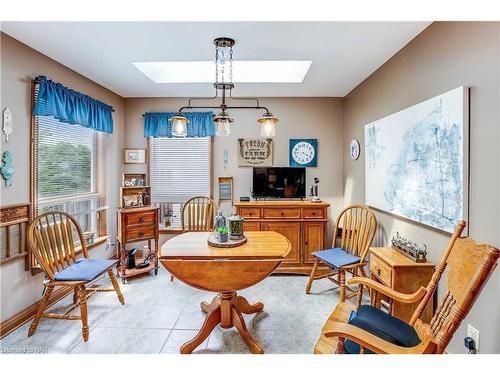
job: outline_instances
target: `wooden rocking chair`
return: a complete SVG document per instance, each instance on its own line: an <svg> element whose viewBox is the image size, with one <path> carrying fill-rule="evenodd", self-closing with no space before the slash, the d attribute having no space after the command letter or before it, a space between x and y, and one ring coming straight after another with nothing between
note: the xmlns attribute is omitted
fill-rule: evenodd
<svg viewBox="0 0 500 375"><path fill-rule="evenodd" d="M466 223L462 221L457 226L445 252L428 285L411 294L399 293L370 279L358 277L349 280L349 284L358 284L370 288L372 293L381 293L390 298L403 303L414 303L420 301L409 322L404 322L370 305L361 305L361 300L358 295L358 308L348 303L339 303L325 324L314 350L315 354L340 353L375 353L410 354L443 353L462 321L468 313L490 275L496 266L500 251L486 244L477 244L470 238L459 238ZM436 289L441 276L447 266L449 267L448 276L448 288L429 325L423 322L420 317Z"/></svg>
<svg viewBox="0 0 500 375"><path fill-rule="evenodd" d="M45 274L44 284L45 288L42 300L40 301L36 315L29 329L28 336L32 336L38 327L41 317L54 319L77 320L82 320L82 335L84 341L88 341L89 333L87 310L87 300L93 293L115 291L121 304L124 305L124 299L117 281L113 272L113 268L119 260L93 259L88 258L87 246L81 228L74 217L64 212L48 212L35 218L28 229L28 239L31 250ZM44 313L46 307L54 288L59 286L73 288L73 303L64 314ZM87 287L86 286L107 271L114 288ZM80 316L69 314L76 306L80 307ZM84 257L76 260L78 245Z"/></svg>
<svg viewBox="0 0 500 375"><path fill-rule="evenodd" d="M355 296L358 292L346 286L346 271L354 275L366 276L365 265L366 265L365 258L375 234L377 226L377 222L374 214L366 205L350 205L341 211L336 220L334 227L332 248L325 250L311 253L316 259L306 287L306 294L310 293L311 287L314 280L326 278L339 285L340 299L340 303ZM332 272L316 276L317 269L321 262L331 268ZM350 293L346 296L345 292L346 288ZM339 233L340 231L340 241L338 241ZM333 278L337 274L337 279Z"/></svg>

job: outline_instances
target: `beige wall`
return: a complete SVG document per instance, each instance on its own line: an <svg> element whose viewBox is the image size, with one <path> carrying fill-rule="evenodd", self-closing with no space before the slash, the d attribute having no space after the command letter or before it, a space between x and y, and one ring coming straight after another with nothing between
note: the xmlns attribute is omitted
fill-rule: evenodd
<svg viewBox="0 0 500 375"><path fill-rule="evenodd" d="M115 231L116 222L113 209L119 204L119 189L121 178L122 158L121 154L123 135L123 99L117 95L5 34L0 33L1 61L1 111L7 106L11 109L14 121L13 140L9 143L5 143L2 133L1 150L10 150L13 155L14 175L12 187L8 187L1 181L0 205L30 202L29 180L30 176L29 153L30 147L31 80L38 75L46 75L51 79L114 106L114 134L106 136L107 148L107 202L110 208L108 212L108 229L112 235ZM1 300L0 321L5 320L20 310L30 305L40 298L42 290L42 274L32 278L29 272L25 272L23 260L12 262L1 267ZM112 253L112 248L106 250L104 245L92 250L92 255L96 257L109 257Z"/></svg>
<svg viewBox="0 0 500 375"><path fill-rule="evenodd" d="M330 216L334 218L343 204L342 165L342 98L261 98L261 104L267 106L280 120L277 127L277 134L274 140L274 166L288 166L289 138L318 138L318 168L307 168L306 174L309 187L314 177L320 178L320 194L323 199L331 203ZM233 176L235 201L238 201L240 196L250 196L250 189L252 185L252 168L237 166L237 137L259 137L259 127L256 120L262 113L255 110L234 110L230 112L235 121L231 128L231 135L227 137L216 137L214 144L214 159L215 164L214 177L214 197L217 201L217 177L222 176ZM159 111L175 111L188 102L186 98L127 98L125 102L125 124L124 147L146 148L147 143L143 135L144 122L142 114L146 112ZM144 166L140 167L126 165L124 170L132 172L145 170ZM228 160L227 171L224 170L223 155L224 150L228 151ZM226 215L232 212L230 204L224 202L223 209Z"/></svg>
<svg viewBox="0 0 500 375"><path fill-rule="evenodd" d="M500 154L498 145L500 140L500 23L435 22L388 61L373 74L346 96L344 106L344 144L348 144L354 138L364 143L364 125L422 101L462 85L470 87L470 234L478 241L500 246ZM483 353L500 353L500 314L498 300L500 293L500 272L497 270L456 335L448 350L453 353L464 353L463 341L468 322L480 330L480 348ZM414 223L378 212L377 217L380 223L378 240L385 243L397 231L410 238L428 244L430 261L438 263L449 237L439 232ZM357 161L353 161L344 153L344 185L345 203L364 201L364 153ZM440 286L441 296L444 285L442 281Z"/></svg>

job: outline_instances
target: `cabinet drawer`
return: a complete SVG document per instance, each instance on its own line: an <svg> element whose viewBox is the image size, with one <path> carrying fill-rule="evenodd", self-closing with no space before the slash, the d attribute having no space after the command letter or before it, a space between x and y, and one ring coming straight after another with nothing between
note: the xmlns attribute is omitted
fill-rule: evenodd
<svg viewBox="0 0 500 375"><path fill-rule="evenodd" d="M244 224L244 231L260 231L261 225L260 227L260 222L245 221Z"/></svg>
<svg viewBox="0 0 500 375"><path fill-rule="evenodd" d="M260 218L260 209L258 208L241 208L239 211L240 216L241 216L244 218Z"/></svg>
<svg viewBox="0 0 500 375"><path fill-rule="evenodd" d="M139 213L135 213L127 214L125 220L126 220L126 224L127 226L140 224L149 224L154 222L154 220L155 212L143 212Z"/></svg>
<svg viewBox="0 0 500 375"><path fill-rule="evenodd" d="M304 208L303 211L303 217L306 218L310 219L313 218L324 218L324 210L321 208Z"/></svg>
<svg viewBox="0 0 500 375"><path fill-rule="evenodd" d="M378 279L388 287L392 287L392 270L390 266L377 257L372 255L370 261L370 272Z"/></svg>
<svg viewBox="0 0 500 375"><path fill-rule="evenodd" d="M271 219L276 218L283 218L296 219L300 218L301 214L300 212L300 208L265 208L264 211L263 217Z"/></svg>
<svg viewBox="0 0 500 375"><path fill-rule="evenodd" d="M126 232L126 237L125 242L143 239L149 239L154 238L155 231L153 226L149 225L151 226L139 226L135 228L129 228Z"/></svg>

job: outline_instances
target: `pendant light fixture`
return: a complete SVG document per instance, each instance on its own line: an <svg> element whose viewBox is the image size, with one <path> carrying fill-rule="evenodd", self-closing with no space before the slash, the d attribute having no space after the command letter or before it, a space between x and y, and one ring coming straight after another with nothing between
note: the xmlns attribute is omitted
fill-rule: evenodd
<svg viewBox="0 0 500 375"><path fill-rule="evenodd" d="M187 125L191 122L184 116L181 115L183 114L179 112L176 116L170 118L169 121L171 123L172 127L172 133L173 137L186 137L187 135Z"/></svg>
<svg viewBox="0 0 500 375"><path fill-rule="evenodd" d="M217 136L228 136L230 133L230 124L234 122L227 110L238 109L250 109L265 110L264 114L256 120L260 125L260 134L264 137L274 137L276 133L276 125L278 118L272 115L266 107L260 106L258 98L240 98L232 96L232 90L235 86L232 81L233 77L233 47L235 44L235 40L227 37L222 37L214 39L215 51L215 81L213 85L215 89L215 95L211 97L196 98L188 98L188 105L180 108L176 116L169 119L172 125L172 134L176 137L186 137L189 121L182 113L187 110L198 109L217 109L219 113L214 116L213 120L215 124ZM191 100L202 100L217 99L220 90L222 102L219 106L191 106ZM227 91L231 100L250 100L255 101L255 106L234 106L226 104Z"/></svg>
<svg viewBox="0 0 500 375"><path fill-rule="evenodd" d="M214 117L214 122L216 125L216 135L219 136L226 136L230 135L230 124L235 121L233 120L235 119L230 118L228 114L224 111L223 111Z"/></svg>
<svg viewBox="0 0 500 375"><path fill-rule="evenodd" d="M273 116L274 115L268 112L264 114L256 121L260 123L260 136L263 137L274 137L276 133L276 125L279 120L278 118Z"/></svg>

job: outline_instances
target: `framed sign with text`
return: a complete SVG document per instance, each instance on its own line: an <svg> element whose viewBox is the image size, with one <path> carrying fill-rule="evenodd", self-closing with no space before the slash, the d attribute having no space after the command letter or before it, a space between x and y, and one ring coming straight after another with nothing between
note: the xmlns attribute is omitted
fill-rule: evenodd
<svg viewBox="0 0 500 375"><path fill-rule="evenodd" d="M273 166L273 138L257 138L253 139L247 138L238 138L238 166L242 167L265 166Z"/></svg>

